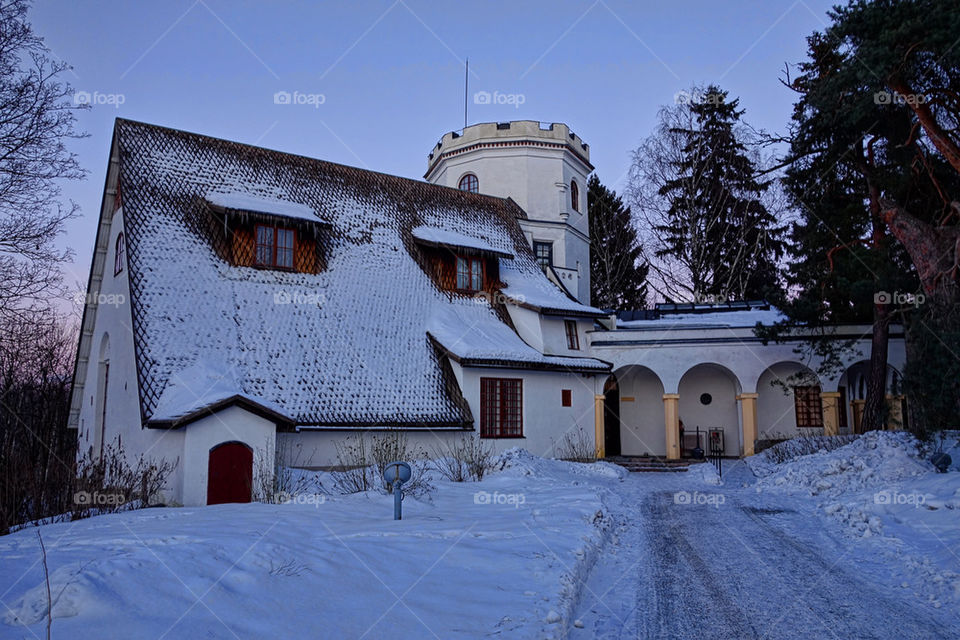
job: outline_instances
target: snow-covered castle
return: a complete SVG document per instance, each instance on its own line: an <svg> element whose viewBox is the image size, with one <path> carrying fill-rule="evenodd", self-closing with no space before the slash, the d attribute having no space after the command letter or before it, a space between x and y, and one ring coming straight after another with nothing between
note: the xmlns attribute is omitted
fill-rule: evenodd
<svg viewBox="0 0 960 640"><path fill-rule="evenodd" d="M586 182L591 171L589 147L565 125L522 121L473 125L444 135L429 154L425 181L417 181L123 119L115 125L77 358L69 426L78 429L80 454L119 440L128 454L179 461L165 499L189 505L246 500L270 468L279 438L299 445L313 467L336 464L335 444L353 433L401 429L428 449L451 438L482 437L498 449L521 446L539 455L553 455L566 434L583 433L600 455L652 455L676 458L696 445L696 429L731 456L752 455L756 441L819 428L830 434L856 430L865 392L866 355L852 356L846 369L833 379L820 379L789 343L764 345L753 334L754 323L774 320L778 313L761 302L724 305L662 305L642 313L591 307ZM902 336L893 335L888 381L893 416L899 414L898 377L904 358ZM855 338L868 355L870 326L836 328L837 338Z"/></svg>

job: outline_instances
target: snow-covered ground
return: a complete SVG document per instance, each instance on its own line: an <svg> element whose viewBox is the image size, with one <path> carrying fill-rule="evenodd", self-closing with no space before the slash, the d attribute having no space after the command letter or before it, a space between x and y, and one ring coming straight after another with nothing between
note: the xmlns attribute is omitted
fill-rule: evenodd
<svg viewBox="0 0 960 640"><path fill-rule="evenodd" d="M722 481L707 463L680 474L628 473L609 464L582 465L544 460L516 449L501 455L503 466L479 483L437 482L431 503L406 499L403 521L392 521L392 497L376 493L336 496L302 494L290 505L225 505L203 508L159 508L42 526L51 574L54 638L304 638L483 638L960 638L956 611L960 603L960 473L936 474L917 444L906 434L871 433L841 447L773 464L771 454L725 464ZM46 594L35 527L0 539L0 638L31 638L45 635ZM955 436L945 447L960 461Z"/></svg>
<svg viewBox="0 0 960 640"><path fill-rule="evenodd" d="M624 470L609 464L585 465L547 461L514 450L503 455L508 466L477 483L437 482L431 503L405 499L402 521L393 521L393 497L374 492L337 497L303 494L290 504L221 505L202 508L156 508L39 527L47 549L53 599L52 638L475 638L491 634L523 638L550 637L576 606L581 584L607 538L610 518L603 510L599 494L620 483ZM0 539L0 638L44 638L47 600L36 528L28 528Z"/></svg>
<svg viewBox="0 0 960 640"><path fill-rule="evenodd" d="M901 587L906 595L918 597L936 608L960 606L960 475L957 471L960 455L957 433L948 434L943 448L953 457L952 472L938 474L929 460L931 451L906 432L870 432L847 445L832 451L801 456L780 465L769 465L762 455L748 461L760 478L754 489L759 494L780 494L830 525L836 526L844 536L861 540L859 547L883 559L898 578L886 582Z"/></svg>

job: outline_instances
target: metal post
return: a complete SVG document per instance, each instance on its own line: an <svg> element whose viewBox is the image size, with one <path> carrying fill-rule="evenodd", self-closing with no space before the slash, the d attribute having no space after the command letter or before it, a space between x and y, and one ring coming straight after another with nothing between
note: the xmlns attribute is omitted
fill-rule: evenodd
<svg viewBox="0 0 960 640"><path fill-rule="evenodd" d="M394 503L394 520L402 520L402 487L403 483L401 480L397 480L393 485Z"/></svg>

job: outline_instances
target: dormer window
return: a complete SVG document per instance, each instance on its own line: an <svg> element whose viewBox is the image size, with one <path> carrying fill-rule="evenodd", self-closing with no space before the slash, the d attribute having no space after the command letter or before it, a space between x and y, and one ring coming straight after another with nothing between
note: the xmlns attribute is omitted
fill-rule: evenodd
<svg viewBox="0 0 960 640"><path fill-rule="evenodd" d="M477 176L471 173L467 173L460 179L458 187L460 191L466 191L472 193L478 193L478 180Z"/></svg>
<svg viewBox="0 0 960 640"><path fill-rule="evenodd" d="M287 269L293 269L294 263L295 230L287 227L259 224L255 224L256 245L255 258L257 266Z"/></svg>
<svg viewBox="0 0 960 640"><path fill-rule="evenodd" d="M456 258L456 288L463 291L469 291L474 292L483 290L484 286L484 275L483 260L477 257L471 257L458 255Z"/></svg>

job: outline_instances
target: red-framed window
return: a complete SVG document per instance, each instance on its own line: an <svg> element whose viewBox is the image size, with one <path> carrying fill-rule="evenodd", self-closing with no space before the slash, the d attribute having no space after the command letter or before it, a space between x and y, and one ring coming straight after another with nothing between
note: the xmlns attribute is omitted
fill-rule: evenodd
<svg viewBox="0 0 960 640"><path fill-rule="evenodd" d="M272 267L286 269L294 269L294 263L295 229L270 225L256 224L255 229L255 239L256 243L255 264L259 266Z"/></svg>
<svg viewBox="0 0 960 640"><path fill-rule="evenodd" d="M522 379L494 378L481 378L481 395L480 402L481 424L481 437L488 438L500 438L523 437Z"/></svg>
<svg viewBox="0 0 960 640"><path fill-rule="evenodd" d="M125 260L125 242L123 233L122 232L117 235L115 246L115 264L114 275L117 276L123 271L123 267Z"/></svg>
<svg viewBox="0 0 960 640"><path fill-rule="evenodd" d="M806 427L823 428L823 416L821 400L821 390L819 386L795 386L794 390L796 421L797 427Z"/></svg>
<svg viewBox="0 0 960 640"><path fill-rule="evenodd" d="M572 320L564 320L565 330L568 350L579 350L580 348L578 330L576 321Z"/></svg>
<svg viewBox="0 0 960 640"><path fill-rule="evenodd" d="M484 287L484 273L483 260L476 257L462 256L458 255L456 258L456 289L466 291L481 291Z"/></svg>
<svg viewBox="0 0 960 640"><path fill-rule="evenodd" d="M479 185L477 176L471 173L468 173L461 177L458 187L461 191L465 191L473 193L478 193L478 189Z"/></svg>
<svg viewBox="0 0 960 640"><path fill-rule="evenodd" d="M561 403L563 407L572 407L572 390L568 389L561 389Z"/></svg>
<svg viewBox="0 0 960 640"><path fill-rule="evenodd" d="M573 210L579 212L580 210L580 197L578 184L574 181L571 181L570 189L571 195L571 203Z"/></svg>

